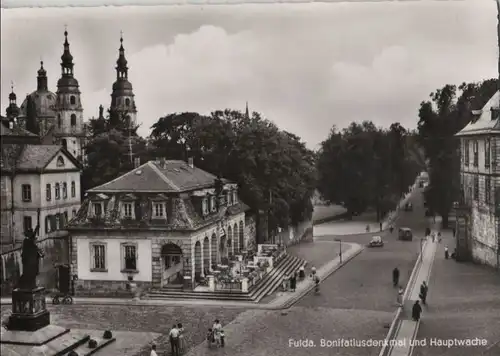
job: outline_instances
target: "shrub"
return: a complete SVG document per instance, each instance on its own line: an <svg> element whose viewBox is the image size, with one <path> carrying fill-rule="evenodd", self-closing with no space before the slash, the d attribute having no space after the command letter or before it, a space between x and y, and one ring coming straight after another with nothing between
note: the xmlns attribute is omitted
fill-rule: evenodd
<svg viewBox="0 0 500 356"><path fill-rule="evenodd" d="M92 349L96 348L97 346L97 341L93 339L90 339L88 343L88 347Z"/></svg>
<svg viewBox="0 0 500 356"><path fill-rule="evenodd" d="M111 339L112 337L112 332L110 330L106 330L105 332L104 330L103 337L105 339Z"/></svg>

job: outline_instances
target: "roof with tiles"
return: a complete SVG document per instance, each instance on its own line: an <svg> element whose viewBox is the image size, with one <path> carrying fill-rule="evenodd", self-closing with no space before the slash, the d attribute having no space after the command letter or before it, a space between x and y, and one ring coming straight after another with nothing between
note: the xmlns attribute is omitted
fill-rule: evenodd
<svg viewBox="0 0 500 356"><path fill-rule="evenodd" d="M29 131L23 128L18 125L15 125L11 128L10 129L4 121L0 126L0 136L21 136L36 137L38 136Z"/></svg>
<svg viewBox="0 0 500 356"><path fill-rule="evenodd" d="M153 192L176 193L184 192L213 186L217 177L212 174L195 167L191 167L188 163L178 160L167 160L163 161L150 161L105 184L90 189L89 192L122 192L126 191L143 192ZM223 179L224 184L230 181Z"/></svg>
<svg viewBox="0 0 500 356"><path fill-rule="evenodd" d="M468 124L459 132L455 136L464 136L485 134L500 133L500 116L499 112L500 108L500 91L497 91L490 99L481 110L474 111L473 114L476 114L474 119Z"/></svg>

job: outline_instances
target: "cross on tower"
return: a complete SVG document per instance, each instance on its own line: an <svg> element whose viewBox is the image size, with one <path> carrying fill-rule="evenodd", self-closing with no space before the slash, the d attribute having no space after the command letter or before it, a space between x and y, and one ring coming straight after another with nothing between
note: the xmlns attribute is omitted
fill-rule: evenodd
<svg viewBox="0 0 500 356"><path fill-rule="evenodd" d="M14 92L14 84L12 80L11 81L11 92Z"/></svg>

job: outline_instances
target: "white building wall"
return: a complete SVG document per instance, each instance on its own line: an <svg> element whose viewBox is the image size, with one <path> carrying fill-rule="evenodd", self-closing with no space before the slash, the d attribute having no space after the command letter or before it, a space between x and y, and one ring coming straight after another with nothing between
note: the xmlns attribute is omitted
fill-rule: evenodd
<svg viewBox="0 0 500 356"><path fill-rule="evenodd" d="M129 239L118 239L120 238L107 239L76 237L72 237L76 239L77 251L77 262L78 280L84 280L107 281L127 281L129 274L121 272L122 266L122 243L137 243L137 261L138 273L133 274L134 281L147 282L152 282L152 244L150 239L133 240ZM90 243L103 242L106 244L106 256L107 272L91 272L91 254Z"/></svg>

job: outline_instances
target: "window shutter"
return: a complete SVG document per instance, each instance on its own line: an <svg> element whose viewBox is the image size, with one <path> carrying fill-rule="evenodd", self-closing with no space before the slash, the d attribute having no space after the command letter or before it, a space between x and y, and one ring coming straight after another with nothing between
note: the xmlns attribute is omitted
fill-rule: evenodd
<svg viewBox="0 0 500 356"><path fill-rule="evenodd" d="M50 218L51 231L53 231L57 230L56 222L56 218L55 215L51 215Z"/></svg>
<svg viewBox="0 0 500 356"><path fill-rule="evenodd" d="M50 216L46 216L45 219L45 232L48 233L50 232Z"/></svg>
<svg viewBox="0 0 500 356"><path fill-rule="evenodd" d="M66 226L67 219L66 218L66 214L61 214L63 213L59 214L60 220L60 228L65 228Z"/></svg>

